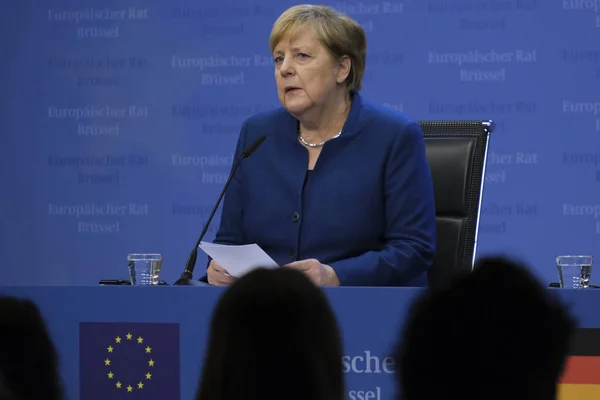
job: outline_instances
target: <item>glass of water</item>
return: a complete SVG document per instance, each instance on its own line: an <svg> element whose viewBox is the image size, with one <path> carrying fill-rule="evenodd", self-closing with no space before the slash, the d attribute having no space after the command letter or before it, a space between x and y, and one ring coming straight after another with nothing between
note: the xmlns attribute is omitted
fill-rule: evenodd
<svg viewBox="0 0 600 400"><path fill-rule="evenodd" d="M560 287L563 288L573 288L577 289L584 288L588 288L592 270L593 256L579 255L556 256L557 267L559 275Z"/></svg>
<svg viewBox="0 0 600 400"><path fill-rule="evenodd" d="M135 254L129 254L127 256L131 285L159 285L159 276L162 264L162 254L144 253L139 253Z"/></svg>

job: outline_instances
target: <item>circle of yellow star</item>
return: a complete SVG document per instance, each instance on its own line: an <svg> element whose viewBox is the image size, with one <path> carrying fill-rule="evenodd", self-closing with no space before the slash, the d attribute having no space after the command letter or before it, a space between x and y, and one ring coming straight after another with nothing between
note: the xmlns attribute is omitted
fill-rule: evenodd
<svg viewBox="0 0 600 400"><path fill-rule="evenodd" d="M133 392L134 388L140 390L144 388L145 384L141 381L134 385L133 386L130 384L124 387L122 381L117 381L115 385L117 389L125 388L129 392ZM115 348L111 344L107 348L107 353L114 353ZM138 336L136 340L138 344L142 344L144 340L143 336ZM152 349L149 345L144 348L146 354L151 354ZM114 379L115 375L111 370L107 374L108 379ZM148 360L148 365L154 368L155 362L152 358ZM122 343L122 338L118 336L114 338L116 344ZM111 366L111 359L107 358L104 361L105 366ZM145 375L145 380L151 380L152 375L149 371ZM125 336L127 340L132 340L133 336L131 333L127 333Z"/></svg>
<svg viewBox="0 0 600 400"><path fill-rule="evenodd" d="M114 385L118 389L125 388L129 392L133 392L134 389L138 389L140 390L144 388L144 382L140 381L136 384L132 386L132 385L123 386L120 380ZM111 370L105 375L110 379L114 379L115 375ZM144 338L142 336L138 336L136 340L138 344L142 344L144 342ZM114 353L115 348L110 345L105 349L110 353ZM147 355L152 352L152 347L146 346L144 349ZM145 373L146 380L151 380L153 375L149 372ZM147 362L150 367L154 367L155 362L152 358ZM104 360L104 365L109 366L111 365L111 360L108 358ZM133 335L130 333L124 336L129 340L133 340ZM121 343L122 340L120 336L115 337L115 343Z"/></svg>

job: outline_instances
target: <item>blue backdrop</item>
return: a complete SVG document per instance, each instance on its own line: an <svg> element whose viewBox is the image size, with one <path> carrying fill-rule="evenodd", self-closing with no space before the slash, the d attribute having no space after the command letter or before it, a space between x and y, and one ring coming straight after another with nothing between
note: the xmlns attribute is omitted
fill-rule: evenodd
<svg viewBox="0 0 600 400"><path fill-rule="evenodd" d="M241 122L253 113L278 106L268 42L269 31L276 17L295 2L285 0L223 1L22 0L2 3L2 82L0 154L1 179L0 228L1 284L93 285L101 278L127 277L126 253L159 252L164 254L163 278L172 283L178 276L227 175ZM405 112L417 119L492 119L498 124L491 141L483 204L478 255L506 250L527 260L545 281L557 281L554 257L561 253L593 254L597 251L600 234L600 0L473 0L384 2L367 0L355 2L324 2L354 17L367 30L369 45L364 94L370 100ZM211 241L218 225L218 214L206 239ZM200 256L196 276L207 258Z"/></svg>

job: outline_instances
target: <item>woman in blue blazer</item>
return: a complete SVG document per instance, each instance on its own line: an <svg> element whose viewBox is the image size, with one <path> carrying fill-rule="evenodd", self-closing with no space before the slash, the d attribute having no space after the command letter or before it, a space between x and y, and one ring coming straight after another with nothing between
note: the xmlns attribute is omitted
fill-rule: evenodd
<svg viewBox="0 0 600 400"><path fill-rule="evenodd" d="M366 62L366 34L357 22L325 6L300 5L287 9L275 23L269 41L274 60L276 85L282 108L252 116L243 123L235 155L237 160L245 147L262 135L268 137L252 156L242 162L225 196L220 227L213 242L224 244L257 244L280 265L304 271L318 286L423 286L427 284L426 272L433 262L436 237L436 226L433 187L420 125L403 114L368 103L359 92ZM234 281L224 267L212 260L208 265L206 280L213 285L228 285Z"/></svg>

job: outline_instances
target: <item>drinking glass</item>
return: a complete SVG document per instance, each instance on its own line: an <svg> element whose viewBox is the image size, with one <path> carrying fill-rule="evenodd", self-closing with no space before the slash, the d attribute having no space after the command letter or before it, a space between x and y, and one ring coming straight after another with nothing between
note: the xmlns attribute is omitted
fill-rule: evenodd
<svg viewBox="0 0 600 400"><path fill-rule="evenodd" d="M573 288L577 289L589 287L589 282L591 277L593 257L585 255L565 255L556 257L556 260L559 277L559 283L561 288Z"/></svg>
<svg viewBox="0 0 600 400"><path fill-rule="evenodd" d="M127 256L131 285L159 285L159 276L162 264L162 254L150 253L134 253Z"/></svg>

